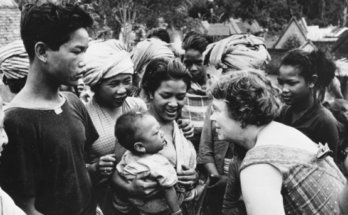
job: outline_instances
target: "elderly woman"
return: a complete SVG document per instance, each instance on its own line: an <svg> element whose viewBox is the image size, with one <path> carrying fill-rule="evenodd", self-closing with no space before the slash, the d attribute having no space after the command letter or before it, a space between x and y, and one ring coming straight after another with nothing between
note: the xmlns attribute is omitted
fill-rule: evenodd
<svg viewBox="0 0 348 215"><path fill-rule="evenodd" d="M162 59L156 59L150 62L146 69L142 83L142 88L149 104L149 113L154 116L159 123L164 134L167 144L159 153L168 159L175 168L178 176L179 184L179 193L188 189L192 189L198 180L197 173L195 172L196 162L196 153L192 144L185 137L182 130L178 126L177 122L175 121L184 105L187 91L190 89L191 77L184 65L182 65L178 59L172 59L164 58ZM138 187L132 183L127 182L115 171L113 178L113 183L116 190L115 194L119 197L126 195L135 197L144 196L144 193L148 194L159 190L161 188L156 184L152 187L145 189ZM167 207L165 202L159 198L155 208L156 211L162 211L166 212ZM118 210L125 210L124 213L128 212L129 208L118 208ZM178 200L182 202L182 198ZM151 198L158 198L157 196ZM151 214L152 211L147 212Z"/></svg>
<svg viewBox="0 0 348 215"><path fill-rule="evenodd" d="M94 93L93 98L87 104L87 109L96 128L99 134L99 138L92 146L88 153L87 162L89 163L88 169L95 183L97 197L104 214L111 214L115 213L112 204L112 191L109 187L108 177L114 172L115 164L120 161L125 149L118 143L114 133L114 129L117 118L122 114L131 110L138 111L143 111L147 109L145 104L141 99L128 96L132 88L133 64L129 54L125 51L125 47L119 42L115 40L111 40L103 42L93 42L87 50L86 55L87 61L86 68L87 72L85 76L84 81L91 89ZM191 135L193 126L186 121L180 125L185 131L185 135ZM135 186L146 187L151 186L151 184L139 179L134 181Z"/></svg>
<svg viewBox="0 0 348 215"><path fill-rule="evenodd" d="M340 192L343 188L346 181L331 157L327 156L330 151L327 147L319 146L299 131L291 127L273 121L277 114L280 106L278 91L259 71L247 70L235 72L221 78L212 89L213 98L213 114L211 118L215 123L219 139L231 141L244 148L247 152L239 169L240 187L248 215L259 214L340 214L337 199ZM224 214L235 214L229 196L235 189L235 185L228 182L224 202Z"/></svg>
<svg viewBox="0 0 348 215"><path fill-rule="evenodd" d="M210 105L206 112L202 133L200 141L198 161L199 165L207 175L212 175L216 182L212 187L207 194L207 206L210 211L221 211L222 203L226 185L229 165L232 160L236 165L240 165L240 160L236 155L235 151L244 151L244 150L230 142L224 141L218 139L214 124L210 121L211 111ZM208 46L204 54L204 62L214 65L218 69L222 69L222 73L232 72L246 68L262 68L270 58L262 38L257 37L250 35L235 35L209 45Z"/></svg>

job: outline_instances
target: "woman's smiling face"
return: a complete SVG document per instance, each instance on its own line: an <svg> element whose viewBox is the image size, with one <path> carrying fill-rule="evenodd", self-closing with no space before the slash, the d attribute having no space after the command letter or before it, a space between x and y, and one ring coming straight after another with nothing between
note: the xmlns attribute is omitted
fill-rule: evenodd
<svg viewBox="0 0 348 215"><path fill-rule="evenodd" d="M187 88L187 86L185 82L181 80L169 80L167 81L163 81L157 90L153 94L150 98L151 102L150 107L157 120L161 122L169 122L175 120L180 112L185 103Z"/></svg>
<svg viewBox="0 0 348 215"><path fill-rule="evenodd" d="M99 101L103 103L105 105L114 107L118 107L122 106L123 103L130 92L132 87L132 75L128 74L120 74L105 80L104 79L98 88L97 88L95 93L97 96Z"/></svg>
<svg viewBox="0 0 348 215"><path fill-rule="evenodd" d="M243 129L241 128L241 124L235 120L231 118L228 112L226 101L221 99L213 99L212 105L212 109L213 113L210 117L211 120L214 121L216 127L216 131L218 135L218 140L222 140L237 142L238 144L238 140L242 137L241 136Z"/></svg>

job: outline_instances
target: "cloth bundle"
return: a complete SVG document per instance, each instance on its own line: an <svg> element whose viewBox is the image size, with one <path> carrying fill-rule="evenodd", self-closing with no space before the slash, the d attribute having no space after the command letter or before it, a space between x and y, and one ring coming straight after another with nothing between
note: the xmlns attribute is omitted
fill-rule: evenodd
<svg viewBox="0 0 348 215"><path fill-rule="evenodd" d="M90 43L90 45L86 52L86 72L84 82L91 87L95 85L103 79L107 79L115 76L119 74L133 74L133 64L130 58L130 54L126 51L126 47L122 43L114 39L102 42L96 42Z"/></svg>
<svg viewBox="0 0 348 215"><path fill-rule="evenodd" d="M209 63L213 65L217 68L230 69L234 70L238 70L246 68L255 68L257 69L261 67L270 60L270 56L267 50L262 38L251 35L245 35L234 35L209 45L204 53L204 62Z"/></svg>
<svg viewBox="0 0 348 215"><path fill-rule="evenodd" d="M13 42L1 48L0 49L0 72L4 73L5 76L9 79L18 79L26 77L28 75L29 67L29 58L24 46L24 45L21 39L17 41Z"/></svg>
<svg viewBox="0 0 348 215"><path fill-rule="evenodd" d="M152 59L169 57L170 58L174 58L174 54L172 50L171 49L169 44L157 39L151 38L143 41L137 44L137 46L133 49L132 54L132 60L134 64L134 70L136 75L137 73L139 84L142 77L146 67L148 64Z"/></svg>

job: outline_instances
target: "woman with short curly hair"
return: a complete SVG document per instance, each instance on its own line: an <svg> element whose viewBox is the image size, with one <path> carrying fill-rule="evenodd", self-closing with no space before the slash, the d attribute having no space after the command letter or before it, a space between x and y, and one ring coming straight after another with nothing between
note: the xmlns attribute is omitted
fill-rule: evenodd
<svg viewBox="0 0 348 215"><path fill-rule="evenodd" d="M235 184L228 180L223 207L223 214L238 214L245 213L249 215L264 214L339 214L339 209L336 200L345 183L345 179L331 158L327 156L329 150L323 146L319 147L301 132L288 126L273 121L277 115L280 105L278 91L260 71L249 69L230 74L221 78L212 89L213 98L213 114L210 119L215 122L219 139L233 142L246 149L247 152L238 171L240 179L240 185L239 189L243 195L246 211L230 200L235 197ZM231 163L229 175L234 170Z"/></svg>

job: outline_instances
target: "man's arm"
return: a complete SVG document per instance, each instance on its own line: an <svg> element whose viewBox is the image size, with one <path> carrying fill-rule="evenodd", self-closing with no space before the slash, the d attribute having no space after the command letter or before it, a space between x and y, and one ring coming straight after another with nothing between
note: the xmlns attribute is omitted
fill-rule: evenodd
<svg viewBox="0 0 348 215"><path fill-rule="evenodd" d="M38 212L35 208L35 197L26 197L22 196L22 197L15 199L17 200L16 203L27 215L42 215L42 213Z"/></svg>

